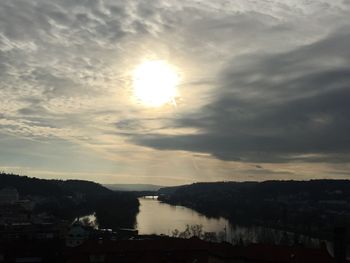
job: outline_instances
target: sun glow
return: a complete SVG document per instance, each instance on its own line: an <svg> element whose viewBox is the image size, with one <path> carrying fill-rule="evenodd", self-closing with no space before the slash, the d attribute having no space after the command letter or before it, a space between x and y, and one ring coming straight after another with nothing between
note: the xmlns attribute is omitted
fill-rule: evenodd
<svg viewBox="0 0 350 263"><path fill-rule="evenodd" d="M179 77L176 70L169 64L164 61L160 60L150 60L143 63L136 67L133 73L133 83L134 93L135 97L139 100L145 105L153 107L158 107L163 105L167 103L175 103L175 98L177 94L177 85L179 81Z"/></svg>

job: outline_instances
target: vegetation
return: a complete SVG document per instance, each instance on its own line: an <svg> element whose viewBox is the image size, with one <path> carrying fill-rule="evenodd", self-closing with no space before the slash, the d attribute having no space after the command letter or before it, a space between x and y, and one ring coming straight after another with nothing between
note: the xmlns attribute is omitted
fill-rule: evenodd
<svg viewBox="0 0 350 263"><path fill-rule="evenodd" d="M262 228L254 229L252 233L235 233L229 229L225 229L219 232L208 232L204 231L202 225L186 225L185 230L181 231L175 229L172 233L171 237L183 238L187 239L192 237L196 237L206 241L215 242L229 242L236 245L242 245L251 243L252 241L263 244L286 245L296 245L310 247L319 247L319 240L313 239L307 236L300 235L296 233L290 233L283 231L278 231L271 229L266 228Z"/></svg>
<svg viewBox="0 0 350 263"><path fill-rule="evenodd" d="M176 228L172 233L172 237L183 238L187 239L192 237L196 237L206 241L217 242L222 242L227 241L226 239L226 235L224 231L218 232L220 233L212 232L207 232L203 231L203 226L201 225L189 225L187 224L185 229L184 231L180 231Z"/></svg>
<svg viewBox="0 0 350 263"><path fill-rule="evenodd" d="M0 173L0 189L8 187L12 187L17 189L22 198L27 198L35 201L35 213L45 212L62 219L72 220L77 217L95 212L100 226L104 228L133 227L135 225L136 215L138 211L139 202L134 194L123 192L115 192L108 189L99 184L93 182L81 180L48 180L16 175L12 174Z"/></svg>
<svg viewBox="0 0 350 263"><path fill-rule="evenodd" d="M298 233L320 238L332 239L334 225L350 225L350 181L344 180L312 180L310 181L277 181L255 182L233 182L199 183L177 187L165 188L159 190L159 200L170 204L181 205L188 207L208 216L217 217L224 217L230 220L233 224L254 225L259 225Z"/></svg>

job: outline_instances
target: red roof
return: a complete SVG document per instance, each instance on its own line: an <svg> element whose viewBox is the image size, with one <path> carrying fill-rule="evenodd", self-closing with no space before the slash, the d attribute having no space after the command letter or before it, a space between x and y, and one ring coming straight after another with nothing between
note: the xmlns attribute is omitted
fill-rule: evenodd
<svg viewBox="0 0 350 263"><path fill-rule="evenodd" d="M294 247L269 245L254 244L247 246L233 246L228 243L214 243L202 241L197 238L186 239L172 238L162 238L158 239L132 240L121 240L117 241L103 240L91 240L78 247L71 250L70 253L71 262L86 262L89 256L94 255L105 255L107 262L114 262L121 258L127 258L129 262L155 262L174 260L173 262L189 262L195 258L199 262L208 262L208 257L215 257L224 260L230 260L234 259L246 262L297 263L308 263L312 262L325 263L330 263L334 261L325 248L306 248L299 246Z"/></svg>

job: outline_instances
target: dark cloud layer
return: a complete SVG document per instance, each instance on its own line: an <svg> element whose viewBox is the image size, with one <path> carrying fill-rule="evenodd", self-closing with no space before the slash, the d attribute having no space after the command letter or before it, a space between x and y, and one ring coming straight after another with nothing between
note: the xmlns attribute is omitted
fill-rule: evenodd
<svg viewBox="0 0 350 263"><path fill-rule="evenodd" d="M292 51L280 54L251 55L242 57L227 65L220 79L221 87L213 101L196 113L179 118L175 124L179 127L189 127L199 129L199 134L181 135L176 136L153 134L134 137L133 141L139 144L159 149L192 151L209 153L223 160L235 160L261 162L283 162L295 160L310 161L348 162L350 158L350 102L350 50L346 47L350 46L350 36L349 31L340 31L322 40L310 45L300 47Z"/></svg>

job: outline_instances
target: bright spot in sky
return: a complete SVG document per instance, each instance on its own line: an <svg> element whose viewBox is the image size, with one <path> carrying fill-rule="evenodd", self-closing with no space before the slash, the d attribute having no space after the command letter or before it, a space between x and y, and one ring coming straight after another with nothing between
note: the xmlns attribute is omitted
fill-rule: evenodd
<svg viewBox="0 0 350 263"><path fill-rule="evenodd" d="M139 100L145 105L153 107L158 107L163 105L167 103L175 103L175 98L177 94L177 85L179 81L179 77L176 70L172 66L166 62L162 60L148 60L137 66L133 73L133 82L134 94L138 100Z"/></svg>

